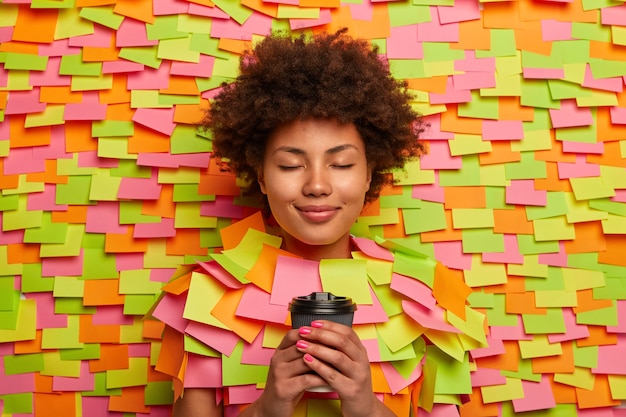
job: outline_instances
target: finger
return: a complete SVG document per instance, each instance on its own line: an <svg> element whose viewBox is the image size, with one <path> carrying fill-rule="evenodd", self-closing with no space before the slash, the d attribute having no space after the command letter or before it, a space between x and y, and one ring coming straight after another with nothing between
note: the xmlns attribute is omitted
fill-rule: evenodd
<svg viewBox="0 0 626 417"><path fill-rule="evenodd" d="M348 326L326 321L313 322L311 327L303 327L299 329L299 336L303 339L317 344L326 346L338 351L342 352L352 360L361 360L366 353L365 349L355 332Z"/></svg>

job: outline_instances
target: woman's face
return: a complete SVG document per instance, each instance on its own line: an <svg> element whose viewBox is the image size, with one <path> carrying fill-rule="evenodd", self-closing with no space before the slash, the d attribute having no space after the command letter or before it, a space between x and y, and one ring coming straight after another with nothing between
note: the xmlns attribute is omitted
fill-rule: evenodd
<svg viewBox="0 0 626 417"><path fill-rule="evenodd" d="M304 121L297 120L281 127L274 132L267 142L259 181L262 192L266 194L272 214L282 229L285 248L311 260L320 257L346 257L350 255L349 230L362 210L371 179L371 173L368 167L364 143L353 124L343 125L332 119L308 119Z"/></svg>

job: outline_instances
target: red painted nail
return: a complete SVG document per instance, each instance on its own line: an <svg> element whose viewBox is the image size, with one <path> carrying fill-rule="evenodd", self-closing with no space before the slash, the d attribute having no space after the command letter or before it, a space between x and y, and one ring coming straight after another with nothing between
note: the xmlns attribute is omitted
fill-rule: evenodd
<svg viewBox="0 0 626 417"><path fill-rule="evenodd" d="M301 327L299 330L299 334L303 335L307 335L311 333L311 329L306 327Z"/></svg>
<svg viewBox="0 0 626 417"><path fill-rule="evenodd" d="M308 347L308 343L304 341L300 340L296 343L296 347L300 349L306 349Z"/></svg>

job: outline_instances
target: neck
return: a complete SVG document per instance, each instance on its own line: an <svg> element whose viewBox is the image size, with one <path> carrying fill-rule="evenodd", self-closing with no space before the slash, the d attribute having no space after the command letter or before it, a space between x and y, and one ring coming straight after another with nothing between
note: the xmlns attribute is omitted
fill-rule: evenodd
<svg viewBox="0 0 626 417"><path fill-rule="evenodd" d="M351 242L349 234L347 234L336 242L325 245L310 245L300 241L288 235L283 236L283 249L288 251L305 259L317 261L321 261L323 259L335 259L350 258L352 249L351 246Z"/></svg>

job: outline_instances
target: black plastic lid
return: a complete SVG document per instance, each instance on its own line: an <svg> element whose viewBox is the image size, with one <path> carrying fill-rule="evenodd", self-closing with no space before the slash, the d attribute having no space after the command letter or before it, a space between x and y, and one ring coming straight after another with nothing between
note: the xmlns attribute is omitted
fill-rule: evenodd
<svg viewBox="0 0 626 417"><path fill-rule="evenodd" d="M320 314L344 314L353 313L357 308L356 304L352 302L352 299L348 297L336 296L328 292L314 292L305 296L294 297L289 305L289 311L293 313Z"/></svg>

